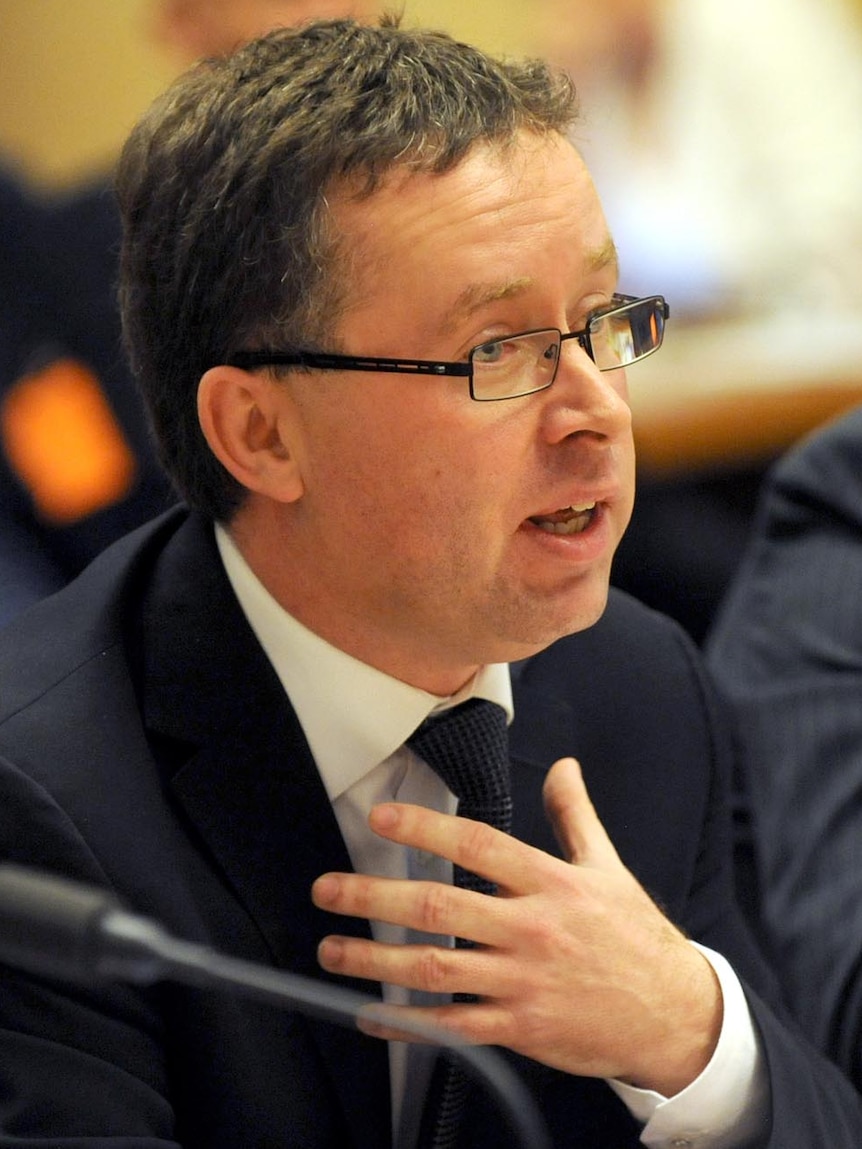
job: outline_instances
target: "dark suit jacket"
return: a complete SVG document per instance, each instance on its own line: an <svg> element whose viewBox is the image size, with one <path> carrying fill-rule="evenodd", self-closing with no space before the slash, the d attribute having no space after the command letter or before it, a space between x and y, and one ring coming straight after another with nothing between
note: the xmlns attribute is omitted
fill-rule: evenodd
<svg viewBox="0 0 862 1149"><path fill-rule="evenodd" d="M314 948L325 932L366 929L313 908L308 887L323 870L349 868L348 856L298 722L232 595L207 525L179 510L109 549L80 579L15 622L0 643L0 846L5 857L108 886L176 934L257 961L319 977ZM163 985L153 990L59 985L6 972L0 997L0 1145L140 1149L181 1144L188 1148L375 1149L390 1144L386 1046L336 1026L215 994ZM518 667L512 746L516 834L555 850L541 811L540 783L553 758L572 751L583 759L595 803L624 858L677 922L730 957L741 973L768 994L770 985L732 907L722 737L691 647L675 626L616 593L601 623ZM752 995L770 1069L776 1117L761 1144L776 1149L862 1144L862 1112L851 1089ZM540 1100L559 1149L637 1146L638 1130L622 1105L602 1082L573 1078L513 1058ZM514 1143L476 1090L463 1144L498 1149Z"/></svg>
<svg viewBox="0 0 862 1149"><path fill-rule="evenodd" d="M710 641L709 655L714 673L738 714L742 796L751 811L755 869L765 935L777 967L788 987L790 1004L814 1039L862 1086L862 681L862 409L857 409L806 439L776 466L764 489L752 541Z"/></svg>

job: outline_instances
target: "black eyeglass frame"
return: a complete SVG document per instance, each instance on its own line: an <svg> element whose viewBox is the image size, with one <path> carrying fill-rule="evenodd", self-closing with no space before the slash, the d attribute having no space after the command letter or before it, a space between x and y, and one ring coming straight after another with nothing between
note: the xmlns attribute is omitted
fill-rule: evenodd
<svg viewBox="0 0 862 1149"><path fill-rule="evenodd" d="M589 315L585 327L579 331L563 332L556 328L540 328L488 340L470 349L468 361L461 362L358 356L300 350L294 352L262 350L237 351L227 358L226 364L248 370L269 366L296 366L322 370L373 372L469 378L470 398L480 402L490 402L532 394L550 387L556 378L559 356L551 378L540 386L509 396L477 396L474 391L473 380L474 373L473 356L484 348L510 340L545 332L556 333L561 344L574 338L592 361L596 362L590 335L596 323L643 304L652 303L662 318L662 327L656 346L624 363L598 367L600 371L616 370L642 360L659 349L663 340L664 324L670 313L666 300L660 295L641 297L613 294L611 306L597 310Z"/></svg>

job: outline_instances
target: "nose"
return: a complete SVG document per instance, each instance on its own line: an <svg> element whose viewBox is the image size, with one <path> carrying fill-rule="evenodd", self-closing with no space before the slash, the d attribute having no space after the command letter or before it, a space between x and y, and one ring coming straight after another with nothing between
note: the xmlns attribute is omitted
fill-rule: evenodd
<svg viewBox="0 0 862 1149"><path fill-rule="evenodd" d="M596 365L575 339L562 343L556 377L552 387L542 393L546 398L546 426L549 440L562 439L578 432L590 434L602 439L614 440L631 435L631 414L625 370L621 368L601 373Z"/></svg>

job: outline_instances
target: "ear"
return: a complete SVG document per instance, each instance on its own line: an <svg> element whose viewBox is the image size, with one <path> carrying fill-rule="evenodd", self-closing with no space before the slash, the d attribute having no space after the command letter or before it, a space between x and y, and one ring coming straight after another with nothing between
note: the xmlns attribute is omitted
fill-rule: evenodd
<svg viewBox="0 0 862 1149"><path fill-rule="evenodd" d="M208 370L201 379L198 389L198 416L203 433L212 452L241 485L280 502L295 502L303 494L303 483L296 455L291 446L296 423L292 402L285 386L265 372L250 372L234 367L222 365Z"/></svg>

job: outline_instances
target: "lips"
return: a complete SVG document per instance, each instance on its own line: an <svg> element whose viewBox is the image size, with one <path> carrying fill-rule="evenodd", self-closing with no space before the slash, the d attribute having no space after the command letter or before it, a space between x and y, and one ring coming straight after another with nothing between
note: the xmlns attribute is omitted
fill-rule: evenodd
<svg viewBox="0 0 862 1149"><path fill-rule="evenodd" d="M531 516L528 521L545 532L558 535L575 535L583 532L590 524L594 516L597 505L595 501L581 506L572 505L558 510L550 514Z"/></svg>

